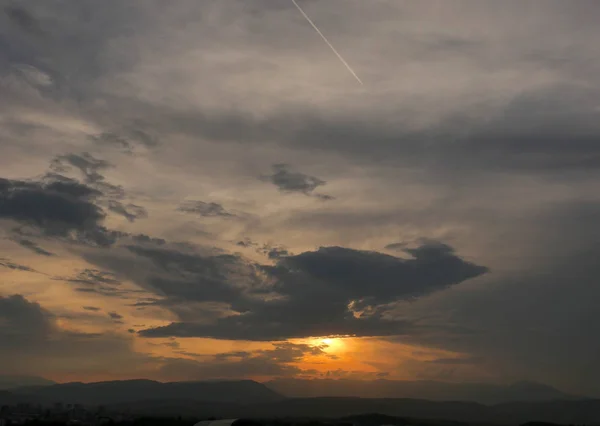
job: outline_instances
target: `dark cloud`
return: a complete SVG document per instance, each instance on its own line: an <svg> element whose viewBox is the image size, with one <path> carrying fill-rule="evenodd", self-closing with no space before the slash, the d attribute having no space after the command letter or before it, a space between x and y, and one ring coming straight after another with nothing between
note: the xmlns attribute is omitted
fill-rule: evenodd
<svg viewBox="0 0 600 426"><path fill-rule="evenodd" d="M118 201L125 197L124 188L106 182L100 171L111 167L110 163L94 157L86 152L82 154L68 154L55 157L50 166L51 171L38 180L15 180L0 178L0 218L11 219L23 225L36 227L45 237L58 237L71 242L106 247L112 245L127 234L119 231L109 230L101 224L107 215L103 207L110 211L123 216L132 222L137 219L147 217L147 211L139 205ZM85 184L61 174L73 167L83 173ZM49 253L28 241L21 245L41 254ZM28 240L15 237L16 242ZM21 231L14 234L21 236Z"/></svg>
<svg viewBox="0 0 600 426"><path fill-rule="evenodd" d="M242 303L245 298L255 292L261 293L260 284L255 266L245 262L239 257L234 255L209 252L203 255L193 251L185 251L171 247L167 248L147 247L130 245L125 248L137 256L151 261L155 268L150 276L146 278L141 284L171 299L171 304L175 305L189 301L205 302Z"/></svg>
<svg viewBox="0 0 600 426"><path fill-rule="evenodd" d="M127 130L126 128L119 133L113 132L104 132L90 137L90 138L94 144L102 146L112 146L121 149L124 153L133 154L135 148L140 145L146 148L153 148L157 146L158 142L157 138L151 135L148 132L135 128Z"/></svg>
<svg viewBox="0 0 600 426"><path fill-rule="evenodd" d="M468 357L466 358L440 358L432 360L426 361L425 362L434 364L451 365L468 365L481 363L484 359L480 357Z"/></svg>
<svg viewBox="0 0 600 426"><path fill-rule="evenodd" d="M213 357L202 356L202 362L186 359L178 359L170 360L160 369L160 377L170 380L192 380L248 378L260 376L265 377L291 377L306 374L315 374L313 370L303 370L299 364L307 356L328 356L320 347L286 342L274 344L272 349L252 351L242 351L223 353L218 354Z"/></svg>
<svg viewBox="0 0 600 426"><path fill-rule="evenodd" d="M71 373L78 371L104 371L109 367L124 372L129 372L147 362L148 358L133 351L129 340L110 334L92 334L69 332L61 329L56 322L56 317L38 304L30 301L19 295L0 297L0 356L3 368L15 374L22 373L44 375L49 371Z"/></svg>
<svg viewBox="0 0 600 426"><path fill-rule="evenodd" d="M177 130L194 138L200 135L217 142L222 142L284 145L307 151L317 150L342 155L362 163L417 168L429 172L428 179L446 178L448 183L454 183L454 179L466 174L508 170L516 172L546 175L565 172L597 170L600 165L598 147L593 141L600 135L600 127L593 117L597 114L595 100L599 95L597 89L587 90L576 84L557 84L527 89L514 97L500 111L496 111L487 119L474 118L471 110L449 114L424 129L407 127L404 121L392 115L399 112L378 111L378 115L366 114L362 117L314 112L297 105L286 105L259 118L242 111L228 111L218 114L208 111L189 113L139 105L155 117L155 126L163 131ZM261 177L285 192L310 193L326 183L318 178L291 171L287 165L276 165L272 174Z"/></svg>
<svg viewBox="0 0 600 426"><path fill-rule="evenodd" d="M117 312L112 311L114 312L109 312L108 315L109 318L115 320L121 320L123 319L123 315L122 315Z"/></svg>
<svg viewBox="0 0 600 426"><path fill-rule="evenodd" d="M312 195L324 200L330 200L335 198L327 195L312 193L315 189L326 184L326 182L316 177L297 172L291 171L287 164L275 164L273 167L273 174L260 177L261 179L273 183L280 191L288 193L301 193L307 195Z"/></svg>
<svg viewBox="0 0 600 426"><path fill-rule="evenodd" d="M396 251L403 251L407 246L407 244L403 242L398 242L400 243L392 243L385 246L384 248L389 250Z"/></svg>
<svg viewBox="0 0 600 426"><path fill-rule="evenodd" d="M87 152L80 154L71 153L55 157L51 164L51 170L57 173L63 173L69 171L69 166L78 169L84 176L87 183L93 183L102 181L106 178L99 172L114 167L110 163L104 160L96 158Z"/></svg>
<svg viewBox="0 0 600 426"><path fill-rule="evenodd" d="M143 207L132 204L125 205L120 200L124 199L126 195L124 188L119 185L115 185L107 182L101 171L109 169L114 166L107 161L97 158L86 152L79 154L71 153L55 157L50 164L51 173L47 174L47 177L60 182L77 182L76 180L64 177L60 174L68 172L73 168L77 169L83 176L86 185L96 191L99 199L98 203L103 205L112 211L127 218L128 220L133 221L136 219L146 217L147 213Z"/></svg>
<svg viewBox="0 0 600 426"><path fill-rule="evenodd" d="M265 256L272 260L291 255L292 253L289 252L285 246L279 245L270 244L270 243L259 246L255 243L253 243L256 252ZM250 247L251 245L246 246Z"/></svg>
<svg viewBox="0 0 600 426"><path fill-rule="evenodd" d="M158 146L159 142L156 136L154 136L147 132L139 129L131 129L129 132L130 137L138 143L143 145L148 148L152 148Z"/></svg>
<svg viewBox="0 0 600 426"><path fill-rule="evenodd" d="M248 238L246 238L244 239L239 241L235 244L238 246L246 248L250 247L254 247L258 245L259 244L255 242Z"/></svg>
<svg viewBox="0 0 600 426"><path fill-rule="evenodd" d="M4 7L4 12L9 19L13 23L17 26L22 30L28 33L35 35L41 35L42 31L38 21L32 14L25 9L15 4L11 4Z"/></svg>
<svg viewBox="0 0 600 426"><path fill-rule="evenodd" d="M91 306L83 306L83 309L88 311L97 312L101 310L102 309L97 307Z"/></svg>
<svg viewBox="0 0 600 426"><path fill-rule="evenodd" d="M100 225L105 216L104 212L93 202L99 192L85 185L71 181L55 181L41 182L12 180L0 178L0 218L11 219L23 224L32 225L41 229L49 235L67 236L72 230L80 233L83 238L93 236L104 231Z"/></svg>
<svg viewBox="0 0 600 426"><path fill-rule="evenodd" d="M131 239L137 243L144 244L165 245L166 244L166 240L159 238L151 237L147 235L143 234L131 235Z"/></svg>
<svg viewBox="0 0 600 426"><path fill-rule="evenodd" d="M121 282L115 278L115 274L108 272L91 269L84 269L75 276L70 278L60 277L56 277L55 279L69 282L79 284L94 286L98 285L115 286L120 286Z"/></svg>
<svg viewBox="0 0 600 426"><path fill-rule="evenodd" d="M235 315L220 315L197 322L188 315L189 320L158 328L143 330L141 334L148 337L176 336L181 337L199 336L230 339L272 340L329 335L383 336L407 333L413 327L409 322L389 318L386 313L394 303L414 299L487 273L487 268L464 261L454 253L453 249L445 244L431 242L416 248L404 250L412 257L404 259L375 252L361 251L339 247L326 247L313 252L278 257L275 266L255 265L236 256L224 255L210 257L164 249L152 250L129 247L135 254L148 258L161 269L171 274L167 277L155 275L146 278L152 287L171 298L171 302L180 307L191 301L202 302L210 301L223 303L239 313Z"/></svg>
<svg viewBox="0 0 600 426"><path fill-rule="evenodd" d="M205 217L234 217L235 215L229 212L221 205L217 203L211 202L207 203L202 201L184 201L178 208L178 210L183 212L196 214Z"/></svg>
<svg viewBox="0 0 600 426"><path fill-rule="evenodd" d="M534 238L537 244L528 254L523 265L516 270L501 270L477 279L470 292L449 291L444 296L424 299L415 304L406 304L398 307L398 314L408 318L422 318L420 335L406 335L401 342L463 353L465 357L486 360L482 364L488 375L510 381L527 380L549 383L562 389L586 395L600 395L598 364L600 345L595 337L600 331L600 327L596 319L596 302L600 297L600 288L596 285L600 271L597 259L600 254L600 228L597 221L600 204L577 202L557 203L535 216L525 229L539 223L541 228L532 235L527 231L520 232L519 239ZM535 260L529 253L535 253Z"/></svg>
<svg viewBox="0 0 600 426"><path fill-rule="evenodd" d="M147 218L148 214L145 208L131 203L127 204L126 205L116 200L108 200L108 209L113 212L125 217L128 221L133 222L138 219L143 218Z"/></svg>
<svg viewBox="0 0 600 426"><path fill-rule="evenodd" d="M120 148L125 152L130 153L132 152L132 145L128 140L123 137L111 132L105 132L100 134L89 137L93 142L99 145L103 145L114 146Z"/></svg>
<svg viewBox="0 0 600 426"><path fill-rule="evenodd" d="M121 281L116 278L115 274L109 272L91 269L85 269L70 277L60 277L62 276L53 277L52 279L66 282L75 285L75 291L83 293L94 293L110 297L129 298L133 295L141 292L137 290L124 289Z"/></svg>
<svg viewBox="0 0 600 426"><path fill-rule="evenodd" d="M4 267L9 269L27 272L31 272L38 273L36 270L27 266L18 264L11 261L5 258L0 258L0 267Z"/></svg>
<svg viewBox="0 0 600 426"><path fill-rule="evenodd" d="M289 256L290 254L287 249L278 247L274 247L269 250L267 254L270 259L280 259L278 258Z"/></svg>
<svg viewBox="0 0 600 426"><path fill-rule="evenodd" d="M13 239L13 241L22 246L32 251L37 254L45 256L54 256L54 254L50 252L45 250L38 245L34 242L30 240L22 238L18 238L20 239Z"/></svg>

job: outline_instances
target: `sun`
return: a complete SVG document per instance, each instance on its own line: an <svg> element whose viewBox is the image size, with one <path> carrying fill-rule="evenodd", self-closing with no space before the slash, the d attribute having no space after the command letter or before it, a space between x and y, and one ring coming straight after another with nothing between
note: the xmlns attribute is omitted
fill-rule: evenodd
<svg viewBox="0 0 600 426"><path fill-rule="evenodd" d="M312 345L317 346L324 346L323 349L326 352L332 353L333 352L338 352L342 351L345 347L344 338L328 337L323 338L317 338L312 340Z"/></svg>

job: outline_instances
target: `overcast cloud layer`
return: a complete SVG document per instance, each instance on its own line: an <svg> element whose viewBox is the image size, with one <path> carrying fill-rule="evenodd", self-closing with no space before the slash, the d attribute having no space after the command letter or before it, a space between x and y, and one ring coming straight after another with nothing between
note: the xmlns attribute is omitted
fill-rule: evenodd
<svg viewBox="0 0 600 426"><path fill-rule="evenodd" d="M600 4L592 1L444 1L358 0L298 1L365 83L360 86L289 1L260 0L178 1L168 6L156 1L0 1L0 12L0 339L0 365L14 373L44 375L60 381L142 377L172 380L192 378L355 377L417 378L503 382L534 379L579 394L600 396L600 324L597 320L600 272L600 96ZM321 342L329 335L351 336L343 343Z"/></svg>

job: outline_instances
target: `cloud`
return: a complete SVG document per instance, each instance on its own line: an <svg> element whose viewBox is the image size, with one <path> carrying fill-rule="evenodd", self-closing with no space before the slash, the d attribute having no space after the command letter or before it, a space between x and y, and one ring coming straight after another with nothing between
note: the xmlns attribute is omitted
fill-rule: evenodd
<svg viewBox="0 0 600 426"><path fill-rule="evenodd" d="M100 195L97 204L105 206L109 210L124 217L131 222L148 216L146 209L138 205L130 203L126 204L120 201L126 195L124 189L120 186L108 183L101 171L114 167L108 161L97 158L86 152L79 154L72 153L58 156L53 159L49 168L54 172L50 176L60 179L58 173L64 173L69 171L73 167L80 171L83 175L86 184L98 191Z"/></svg>
<svg viewBox="0 0 600 426"><path fill-rule="evenodd" d="M56 276L51 279L65 282L76 285L75 291L83 293L93 293L109 297L128 298L140 292L141 291L128 289L124 288L122 282L111 272L103 271L92 269L85 269L80 271L74 276L70 277L66 276Z"/></svg>
<svg viewBox="0 0 600 426"><path fill-rule="evenodd" d="M30 240L22 238L17 239L16 237L15 239L11 239L15 242L23 247L28 249L32 251L37 254L45 256L54 256L54 254L50 252L45 250L38 245L34 242Z"/></svg>
<svg viewBox="0 0 600 426"><path fill-rule="evenodd" d="M335 198L328 195L318 194L314 194L313 191L317 188L326 184L326 182L316 177L297 172L292 172L287 164L275 164L273 167L273 174L262 176L261 179L273 183L281 192L290 193L301 193L305 195L312 195L324 200L330 200Z"/></svg>
<svg viewBox="0 0 600 426"><path fill-rule="evenodd" d="M123 316L116 312L113 311L108 313L108 317L116 323L123 324L123 323L122 319L124 318Z"/></svg>
<svg viewBox="0 0 600 426"><path fill-rule="evenodd" d="M25 9L14 4L4 6L4 13L9 17L10 21L20 28L22 30L28 33L35 35L41 35L42 31L40 26L38 20L33 16Z"/></svg>
<svg viewBox="0 0 600 426"><path fill-rule="evenodd" d="M396 251L403 251L407 246L407 244L403 242L398 242L400 243L392 243L385 246L384 248L389 250Z"/></svg>
<svg viewBox="0 0 600 426"><path fill-rule="evenodd" d="M98 195L97 191L85 185L72 181L63 181L53 180L46 182L25 181L5 179L0 178L0 218L11 219L22 224L35 226L49 235L67 236L69 232L75 231L86 236L93 237L95 233L102 232L100 225L105 216L104 212L92 201Z"/></svg>
<svg viewBox="0 0 600 426"><path fill-rule="evenodd" d="M101 171L113 167L110 163L104 160L96 158L87 152L80 154L76 154L72 153L68 154L60 155L54 158L51 163L51 168L54 172L63 173L67 171L69 166L74 167L80 171L84 176L86 180L86 183L95 183L104 180L104 176L99 172Z"/></svg>
<svg viewBox="0 0 600 426"><path fill-rule="evenodd" d="M121 285L121 281L117 280L114 274L110 272L108 272L90 269L86 269L79 272L75 277L69 278L64 278L58 277L54 279L62 280L78 284L91 285L93 286L98 285L117 286Z"/></svg>
<svg viewBox="0 0 600 426"><path fill-rule="evenodd" d="M385 336L404 333L411 329L411 324L405 321L388 318L386 313L395 302L414 299L443 289L486 273L487 268L467 262L456 256L452 248L444 244L432 243L405 251L413 257L404 259L375 252L362 251L339 247L325 247L316 251L278 257L275 266L254 264L238 256L226 255L202 255L170 248L126 247L137 256L151 260L156 270L142 278L136 277L146 289L153 289L168 298L158 303L180 314L184 320L166 326L143 330L139 333L147 337L208 337L228 339L272 340L329 335ZM200 308L197 303L217 302L221 308ZM187 303L196 307L192 314L184 308ZM126 273L125 267L118 271Z"/></svg>
<svg viewBox="0 0 600 426"><path fill-rule="evenodd" d="M130 203L126 205L116 200L108 200L108 209L113 212L125 217L128 221L133 222L138 219L148 217L147 210L143 207Z"/></svg>
<svg viewBox="0 0 600 426"><path fill-rule="evenodd" d="M287 249L279 247L273 247L268 250L267 255L270 259L280 259L278 258L289 256L290 254Z"/></svg>
<svg viewBox="0 0 600 426"><path fill-rule="evenodd" d="M187 359L171 359L160 369L159 376L164 379L177 380L236 379L243 378L264 377L291 377L303 374L311 374L315 371L301 369L301 363L306 356L328 356L320 347L287 342L274 344L272 349L219 353L212 357L202 356L203 360L199 361Z"/></svg>
<svg viewBox="0 0 600 426"><path fill-rule="evenodd" d="M480 357L467 357L465 358L440 358L432 360L426 361L425 362L434 364L451 365L468 365L481 363L484 359Z"/></svg>
<svg viewBox="0 0 600 426"><path fill-rule="evenodd" d="M16 374L34 374L63 373L103 371L110 367L113 372L118 374L142 368L151 359L132 350L130 341L113 334L93 334L65 331L58 326L55 316L38 304L30 301L19 295L10 296L0 296L0 338L3 342L0 346L0 360L5 369Z"/></svg>
<svg viewBox="0 0 600 426"><path fill-rule="evenodd" d="M97 312L101 310L102 309L97 307L91 306L83 306L83 309L88 311Z"/></svg>
<svg viewBox="0 0 600 426"><path fill-rule="evenodd" d="M235 215L225 210L225 208L220 204L212 202L194 201L188 200L190 201L185 201L179 206L177 210L188 213L196 214L200 216L207 217L231 217L235 216Z"/></svg>
<svg viewBox="0 0 600 426"><path fill-rule="evenodd" d="M12 262L9 260L5 258L0 258L0 267L3 267L14 270L26 272L32 272L37 273L39 272L30 267Z"/></svg>
<svg viewBox="0 0 600 426"><path fill-rule="evenodd" d="M148 148L153 148L157 147L159 143L157 138L138 128L132 128L128 129L123 129L119 132L104 132L96 135L90 136L91 141L96 145L103 147L113 147L120 148L122 152L129 154L133 154L136 147L141 146Z"/></svg>

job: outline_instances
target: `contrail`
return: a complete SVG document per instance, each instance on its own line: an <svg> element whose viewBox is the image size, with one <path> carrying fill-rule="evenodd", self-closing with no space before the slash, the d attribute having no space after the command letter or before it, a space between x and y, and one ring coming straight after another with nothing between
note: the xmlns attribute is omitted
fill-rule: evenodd
<svg viewBox="0 0 600 426"><path fill-rule="evenodd" d="M296 7L327 44L336 55L349 71L362 86L364 84L346 61L344 59L337 51L334 47L323 34L309 17L298 4L295 0L291 0Z"/></svg>

